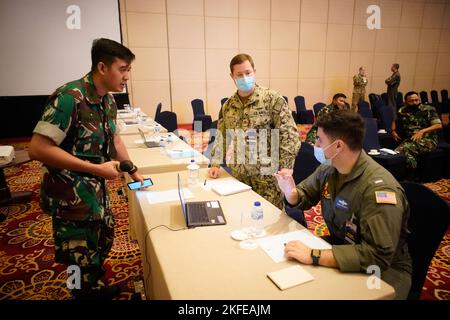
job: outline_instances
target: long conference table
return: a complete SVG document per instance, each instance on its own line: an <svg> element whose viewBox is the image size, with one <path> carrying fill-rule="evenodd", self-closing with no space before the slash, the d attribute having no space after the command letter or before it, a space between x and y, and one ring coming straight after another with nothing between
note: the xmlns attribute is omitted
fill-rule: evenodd
<svg viewBox="0 0 450 320"><path fill-rule="evenodd" d="M151 148L146 147L140 134L138 134L137 126L131 126L126 130L120 130L119 134L133 163L138 167L141 174L150 174L184 170L193 158L202 169L209 165L209 159L199 152L194 150L192 147L172 133L173 142L162 153L159 147ZM134 193L126 188L127 192L129 211L130 235L134 240L136 238L135 231L136 198ZM175 150L192 151L194 156L177 159L172 159L167 152L171 150ZM151 138L156 134L146 126L139 126L145 133L147 138ZM160 137L167 138L168 134L165 129L161 132ZM126 175L126 182L130 182L128 174ZM137 132L130 135L131 129Z"/></svg>
<svg viewBox="0 0 450 320"><path fill-rule="evenodd" d="M146 295L152 299L208 299L231 300L326 299L391 299L395 297L395 290L384 281L380 281L380 288L370 290L367 285L370 275L359 273L342 273L337 269L305 265L301 266L314 277L312 281L281 291L267 278L267 274L299 263L294 261L287 261L276 263L260 248L249 250L241 249L238 242L230 237L231 232L242 227L242 214L248 214L254 201L261 201L264 209L264 224L267 235L276 235L305 228L263 198L251 190L227 196L221 196L202 187L203 183L193 187L187 187L187 171L149 174L155 184L146 191L135 191L138 206L134 215L137 240L140 246L143 264ZM177 173L181 176L184 190L189 189L195 196L190 201L219 200L227 221L227 225L202 227L187 229L179 200L155 203L150 203L147 192L172 190L177 188ZM206 179L208 169L200 169L200 180ZM220 177L228 177L227 173L221 169Z"/></svg>

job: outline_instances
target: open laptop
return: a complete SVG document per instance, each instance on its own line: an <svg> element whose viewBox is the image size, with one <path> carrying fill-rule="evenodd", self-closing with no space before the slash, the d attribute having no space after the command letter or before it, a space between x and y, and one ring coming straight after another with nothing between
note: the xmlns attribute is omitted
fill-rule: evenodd
<svg viewBox="0 0 450 320"><path fill-rule="evenodd" d="M186 224L188 228L201 226L223 225L227 223L226 222L224 214L220 205L219 201L214 200L210 201L206 201L190 202L186 203L184 196L180 175L178 173L178 191L180 199L182 209Z"/></svg>
<svg viewBox="0 0 450 320"><path fill-rule="evenodd" d="M159 147L159 142L155 141L150 141L146 140L146 138L144 133L139 127L138 130L142 138L145 145L149 148Z"/></svg>

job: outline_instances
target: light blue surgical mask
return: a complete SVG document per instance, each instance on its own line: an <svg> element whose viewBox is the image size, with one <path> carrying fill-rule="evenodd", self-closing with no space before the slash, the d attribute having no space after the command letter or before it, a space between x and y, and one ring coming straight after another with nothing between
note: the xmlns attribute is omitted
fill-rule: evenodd
<svg viewBox="0 0 450 320"><path fill-rule="evenodd" d="M244 92L245 93L251 91L255 83L255 77L253 76L245 76L235 80L236 85L240 91Z"/></svg>
<svg viewBox="0 0 450 320"><path fill-rule="evenodd" d="M324 152L327 149L335 143L337 141L335 141L332 143L325 148L321 148L314 146L314 155L317 160L318 161L322 164L329 165L331 165L331 161L337 154L337 153L332 157L330 159L326 159Z"/></svg>

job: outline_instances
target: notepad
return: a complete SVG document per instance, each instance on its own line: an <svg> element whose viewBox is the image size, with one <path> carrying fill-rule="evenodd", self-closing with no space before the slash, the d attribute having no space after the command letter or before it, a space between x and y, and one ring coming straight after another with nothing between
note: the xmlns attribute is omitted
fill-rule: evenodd
<svg viewBox="0 0 450 320"><path fill-rule="evenodd" d="M230 195L233 194L249 190L251 190L250 186L239 181L231 177L230 178L226 178L214 180L209 180L208 182L209 186L213 191L222 196Z"/></svg>
<svg viewBox="0 0 450 320"><path fill-rule="evenodd" d="M314 277L300 266L298 265L293 266L276 271L268 273L267 277L273 281L280 290L284 290L310 281L314 280Z"/></svg>

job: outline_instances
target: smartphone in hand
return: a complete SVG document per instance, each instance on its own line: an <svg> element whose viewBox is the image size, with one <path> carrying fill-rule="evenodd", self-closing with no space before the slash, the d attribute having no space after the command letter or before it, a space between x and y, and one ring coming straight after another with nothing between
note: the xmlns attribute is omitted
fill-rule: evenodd
<svg viewBox="0 0 450 320"><path fill-rule="evenodd" d="M129 189L132 190L134 190L151 186L153 186L153 182L150 178L146 178L145 180L144 178L144 185L142 186L140 181L134 181L127 184Z"/></svg>

